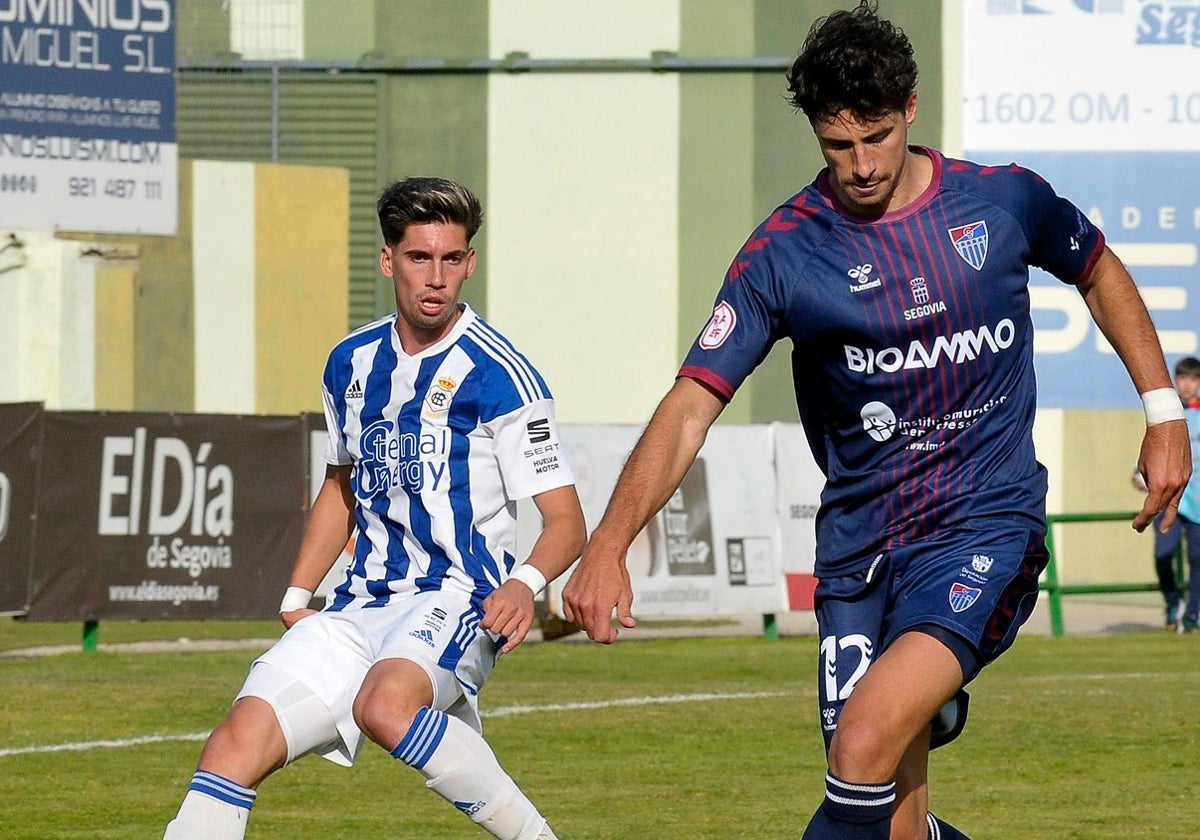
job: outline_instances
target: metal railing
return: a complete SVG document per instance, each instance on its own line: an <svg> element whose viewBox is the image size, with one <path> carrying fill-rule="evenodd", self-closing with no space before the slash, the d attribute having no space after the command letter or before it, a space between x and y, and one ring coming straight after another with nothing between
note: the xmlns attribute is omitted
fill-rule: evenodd
<svg viewBox="0 0 1200 840"><path fill-rule="evenodd" d="M1120 521L1129 522L1136 515L1136 511L1119 512L1075 513L1051 514L1047 516L1048 526L1046 544L1050 557L1044 572L1041 589L1047 593L1049 603L1051 632L1053 637L1061 637L1064 633L1062 598L1067 595L1086 594L1110 594L1155 591L1160 590L1157 582L1104 583L1100 584L1063 584L1059 582L1054 541L1054 525L1062 523L1080 523ZM1182 557L1177 554L1177 578Z"/></svg>

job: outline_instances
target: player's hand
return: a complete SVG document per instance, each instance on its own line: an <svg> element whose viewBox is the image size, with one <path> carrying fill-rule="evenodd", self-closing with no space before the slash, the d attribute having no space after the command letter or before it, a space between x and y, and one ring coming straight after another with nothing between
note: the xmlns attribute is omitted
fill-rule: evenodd
<svg viewBox="0 0 1200 840"><path fill-rule="evenodd" d="M594 536L584 548L581 560L563 590L564 615L567 619L583 627L590 639L603 644L611 644L618 638L619 630L612 626L611 619L615 608L619 625L632 629L637 623L631 612L633 597L631 582L625 563L625 549L606 546Z"/></svg>
<svg viewBox="0 0 1200 840"><path fill-rule="evenodd" d="M1138 463L1138 472L1145 477L1147 496L1142 508L1133 520L1133 528L1141 533L1159 512L1164 512L1161 529L1165 533L1174 523L1179 502L1190 478L1192 461L1187 423L1183 420L1174 420L1147 427Z"/></svg>
<svg viewBox="0 0 1200 840"><path fill-rule="evenodd" d="M289 629L302 619L319 611L309 608L303 608L286 612L280 613L280 618L285 628Z"/></svg>
<svg viewBox="0 0 1200 840"><path fill-rule="evenodd" d="M508 653L524 641L534 621L534 594L530 588L520 580L510 579L489 595L483 602L485 612L480 627L505 638L507 643L501 648L501 653Z"/></svg>

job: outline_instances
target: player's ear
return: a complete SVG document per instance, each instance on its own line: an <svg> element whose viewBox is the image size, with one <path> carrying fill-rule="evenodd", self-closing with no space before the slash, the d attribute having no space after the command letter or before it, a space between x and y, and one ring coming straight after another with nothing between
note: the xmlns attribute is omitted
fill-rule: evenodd
<svg viewBox="0 0 1200 840"><path fill-rule="evenodd" d="M390 247L386 243L381 247L380 262L380 270L383 275L388 278L392 278L393 274L392 252Z"/></svg>
<svg viewBox="0 0 1200 840"><path fill-rule="evenodd" d="M915 89L909 96L905 106L904 115L904 119L907 126L911 127L915 121L917 113L918 95Z"/></svg>
<svg viewBox="0 0 1200 840"><path fill-rule="evenodd" d="M466 277L468 280L472 275L475 269L476 263L476 252L473 247L469 247L467 256Z"/></svg>

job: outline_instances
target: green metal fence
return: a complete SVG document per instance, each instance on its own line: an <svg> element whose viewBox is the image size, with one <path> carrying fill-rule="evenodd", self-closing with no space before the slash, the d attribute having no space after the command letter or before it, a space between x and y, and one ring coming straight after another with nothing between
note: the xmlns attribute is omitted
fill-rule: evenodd
<svg viewBox="0 0 1200 840"><path fill-rule="evenodd" d="M1067 595L1086 594L1109 594L1154 591L1159 589L1157 582L1108 583L1100 584L1063 584L1059 582L1054 539L1054 525L1062 523L1090 523L1094 522L1131 521L1137 511L1053 514L1047 516L1048 528L1046 543L1050 558L1045 570L1041 587L1048 595L1052 636L1059 637L1064 633L1062 598ZM1177 577L1181 577L1182 556L1177 553Z"/></svg>

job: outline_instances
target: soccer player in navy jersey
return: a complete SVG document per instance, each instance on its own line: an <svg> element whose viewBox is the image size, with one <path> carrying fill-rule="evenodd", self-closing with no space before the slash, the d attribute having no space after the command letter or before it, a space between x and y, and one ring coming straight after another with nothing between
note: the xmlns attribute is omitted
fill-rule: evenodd
<svg viewBox="0 0 1200 840"><path fill-rule="evenodd" d="M577 558L587 533L571 470L559 448L553 401L543 378L513 346L458 298L477 261L470 242L483 220L479 201L464 186L439 178L409 178L387 187L377 203L382 235L381 272L395 284L396 313L355 330L331 351L322 381L327 427L326 476L314 504L280 613L287 632L255 662L227 718L211 733L178 814L166 829L165 840L234 840L242 837L261 780L309 752L352 766L365 736L423 774L429 787L501 840L556 840L545 819L500 765L482 736L476 696L499 656L522 643L534 620L534 596ZM545 523L525 563L515 562L515 501L531 496ZM320 613L308 608L310 599L355 530L358 536L349 568Z"/></svg>
<svg viewBox="0 0 1200 840"><path fill-rule="evenodd" d="M917 113L916 68L909 39L865 2L816 21L787 76L793 103L808 119L827 165L809 185L774 211L738 252L716 297L715 309L625 465L609 504L564 592L565 614L598 642L613 643L621 626L633 627L632 593L624 559L631 541L681 481L726 402L778 339L790 338L796 403L812 452L827 478L817 519L816 608L820 636L819 715L827 750L826 795L803 836L809 840L936 840L966 836L929 813L928 751L958 734L966 718L965 685L1008 647L1033 608L1044 563L1046 472L1033 455L1035 392L1028 267L1037 264L1078 289L1098 326L1117 351L1146 407L1147 427L1138 463L1150 490L1132 525L1140 531L1163 509L1169 525L1190 472L1188 433L1151 320L1127 271L1086 216L1033 173L1018 166L983 167L907 143Z"/></svg>

